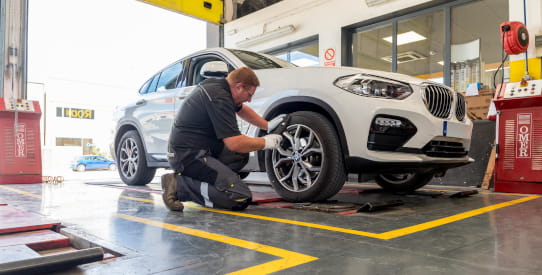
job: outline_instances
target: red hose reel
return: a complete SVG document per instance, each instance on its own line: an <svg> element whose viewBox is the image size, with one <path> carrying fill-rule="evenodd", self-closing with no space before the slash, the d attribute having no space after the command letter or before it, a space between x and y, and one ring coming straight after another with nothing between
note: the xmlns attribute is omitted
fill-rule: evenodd
<svg viewBox="0 0 542 275"><path fill-rule="evenodd" d="M501 39L503 39L504 44L503 46L506 53L515 55L527 51L529 43L529 35L526 27L523 23L516 21L508 21L500 24L501 35Z"/></svg>

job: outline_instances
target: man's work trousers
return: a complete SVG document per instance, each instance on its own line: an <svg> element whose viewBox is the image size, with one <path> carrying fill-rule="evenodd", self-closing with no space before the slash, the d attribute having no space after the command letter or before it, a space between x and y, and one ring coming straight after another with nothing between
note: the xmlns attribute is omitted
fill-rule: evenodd
<svg viewBox="0 0 542 275"><path fill-rule="evenodd" d="M218 208L236 210L241 210L247 207L251 201L251 192L246 184L240 178L238 174L239 170L245 166L248 161L248 154L243 154L235 153L225 149L221 155L217 158L211 156L209 152L202 150L196 151L190 150L179 152L175 152L175 157L182 157L182 161L183 167L180 173L176 170L177 188L177 198L182 201L192 201L204 206L212 208Z"/></svg>

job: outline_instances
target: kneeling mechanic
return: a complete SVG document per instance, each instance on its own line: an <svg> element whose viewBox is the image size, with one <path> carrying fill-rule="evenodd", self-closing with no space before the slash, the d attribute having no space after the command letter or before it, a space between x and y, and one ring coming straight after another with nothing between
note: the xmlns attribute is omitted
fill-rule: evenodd
<svg viewBox="0 0 542 275"><path fill-rule="evenodd" d="M168 160L174 173L162 175L163 200L167 208L174 211L183 211L182 201L192 201L207 207L237 210L245 209L251 203L252 195L246 183L241 180L238 173L248 162L249 152L266 149L278 148L283 137L276 134L269 134L263 137L253 138L241 134L237 124L236 115L242 119L263 130L271 131L283 121L285 115L281 115L269 121L264 119L244 103L250 101L260 83L253 70L247 67L242 67L229 73L226 79L208 79L200 83L186 99L176 115L169 139L169 149Z"/></svg>

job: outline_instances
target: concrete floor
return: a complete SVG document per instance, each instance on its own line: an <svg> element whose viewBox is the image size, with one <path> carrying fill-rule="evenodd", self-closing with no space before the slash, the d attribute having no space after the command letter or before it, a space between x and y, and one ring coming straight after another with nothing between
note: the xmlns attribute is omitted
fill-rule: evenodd
<svg viewBox="0 0 542 275"><path fill-rule="evenodd" d="M495 193L479 189L479 194L464 198L454 199L441 196L434 198L428 195L438 192L448 195L458 190L471 190L474 188L429 186L420 193L412 195L394 195L381 192L373 185L347 184L348 192L341 193L333 198L341 202L362 202L401 199L404 205L378 212L346 215L254 205L241 212L231 212L202 208L194 204L187 204L184 213L169 212L162 203L158 176L146 187L127 187L110 171L105 178L93 179L92 172L84 172L59 184L47 183L39 184L0 185L0 202L32 212L60 220L67 231L81 234L125 255L111 260L79 266L58 274L176 274L265 274L275 272L279 274L540 274L542 263L539 254L542 249L542 201L539 196ZM260 185L250 185L255 192L268 191L269 187L261 184L261 177L250 176L247 180Z"/></svg>

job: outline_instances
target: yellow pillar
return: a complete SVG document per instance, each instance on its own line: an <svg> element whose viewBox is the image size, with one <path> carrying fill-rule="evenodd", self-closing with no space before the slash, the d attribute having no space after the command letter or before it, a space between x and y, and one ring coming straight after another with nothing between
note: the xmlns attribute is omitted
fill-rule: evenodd
<svg viewBox="0 0 542 275"><path fill-rule="evenodd" d="M524 77L526 72L525 59L519 59L517 60L510 61L510 82L519 82ZM529 71L529 75L534 79L542 79L542 62L541 58L537 57L528 59Z"/></svg>

